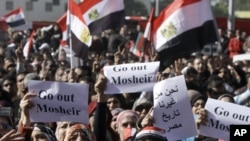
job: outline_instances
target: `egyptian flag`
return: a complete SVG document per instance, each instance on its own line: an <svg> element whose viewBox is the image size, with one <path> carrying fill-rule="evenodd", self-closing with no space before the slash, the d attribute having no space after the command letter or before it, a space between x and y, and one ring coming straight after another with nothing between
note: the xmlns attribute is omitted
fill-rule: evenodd
<svg viewBox="0 0 250 141"><path fill-rule="evenodd" d="M57 23L59 27L61 30L62 34L62 38L60 42L59 49L58 61L59 60L64 60L65 58L63 57L67 57L66 58L67 61L71 60L69 59L70 57L70 49L68 43L69 37L66 23L67 21L67 13L64 13L57 21ZM61 55L63 54L61 54L63 49L66 54L66 56Z"/></svg>
<svg viewBox="0 0 250 141"><path fill-rule="evenodd" d="M83 2L78 5L81 7L83 14L83 18L88 26L92 35L101 35L101 32L107 29L120 29L124 23L125 13L124 5L124 1L122 0L84 0Z"/></svg>
<svg viewBox="0 0 250 141"><path fill-rule="evenodd" d="M144 40L143 33L139 32L141 33L138 33L136 41L134 45L134 47L133 45L130 49L130 53L131 52L138 57L141 57L142 53L142 48L141 48L143 44Z"/></svg>
<svg viewBox="0 0 250 141"><path fill-rule="evenodd" d="M154 16L155 9L154 6L151 10L150 16L149 16L144 33L138 33L138 34L135 45L130 50L133 54L139 57L141 57L142 54L147 55L149 55L149 51L147 50L151 49L151 27Z"/></svg>
<svg viewBox="0 0 250 141"><path fill-rule="evenodd" d="M67 13L64 13L56 22L60 29L61 29L62 35L62 40L67 40L68 38L67 25L66 26L67 17Z"/></svg>
<svg viewBox="0 0 250 141"><path fill-rule="evenodd" d="M32 52L33 45L34 39L34 34L35 34L33 30L29 38L25 44L23 50L23 54L26 59L27 60L29 56L30 52Z"/></svg>
<svg viewBox="0 0 250 141"><path fill-rule="evenodd" d="M60 41L59 50L58 60L62 60L61 55L62 50L64 50L66 53L67 57L71 56L70 55L70 49L68 43L68 41L69 37L66 23L67 21L67 12L63 14L56 22L57 24L61 30L62 34L62 40Z"/></svg>
<svg viewBox="0 0 250 141"><path fill-rule="evenodd" d="M71 46L72 50L72 55L77 58L74 59L79 59L78 62L74 62L75 65L73 66L79 66L83 65L82 63L87 59L88 49L91 46L92 42L92 37L88 28L88 27L82 17L82 12L77 3L73 0L69 0L69 8L67 16L67 25L69 28L69 46Z"/></svg>
<svg viewBox="0 0 250 141"><path fill-rule="evenodd" d="M22 8L20 8L22 7L18 8L10 12L2 17L2 18L8 25L8 26L12 28L20 26L25 24L26 23L25 20L25 16Z"/></svg>
<svg viewBox="0 0 250 141"><path fill-rule="evenodd" d="M176 59L188 56L189 55L194 52L199 51L206 45L213 42L218 41L217 26L214 19L211 9L209 0L176 0L172 3L161 12L158 18L154 20L153 25L153 43L157 52L158 52L159 58L161 62L161 67L166 67L173 63Z"/></svg>

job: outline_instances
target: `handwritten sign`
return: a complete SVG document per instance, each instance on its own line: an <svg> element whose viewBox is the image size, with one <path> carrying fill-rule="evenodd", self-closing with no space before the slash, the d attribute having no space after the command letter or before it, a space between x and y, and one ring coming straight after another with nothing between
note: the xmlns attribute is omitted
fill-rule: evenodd
<svg viewBox="0 0 250 141"><path fill-rule="evenodd" d="M156 84L155 85L153 90L154 96L154 110L153 114L155 122L154 124L158 127L166 130L166 135L169 141L177 140L189 137L194 136L198 133L197 132L195 124L194 117L192 113L190 102L188 96L187 89L185 81L183 74L182 76L173 77L173 78L166 79Z"/></svg>
<svg viewBox="0 0 250 141"><path fill-rule="evenodd" d="M156 82L156 73L158 72L159 68L159 63L161 62L150 62L148 63L138 63L126 64L109 66L105 66L104 69L104 74L108 81L107 83L107 87L104 93L107 94L128 93L135 92L148 91L152 91L153 87Z"/></svg>
<svg viewBox="0 0 250 141"><path fill-rule="evenodd" d="M230 125L233 124L250 124L250 108L232 103L217 100L209 98L206 103L205 108L207 111L208 119L208 123L205 127L205 125L201 125L200 128L200 134L206 136L223 139L225 140L229 140L230 134Z"/></svg>
<svg viewBox="0 0 250 141"><path fill-rule="evenodd" d="M89 123L89 119L87 110L88 108L88 92L89 88L88 84L72 83L61 82L41 81L30 80L28 84L28 90L36 93L37 97L33 98L32 100L36 106L30 110L30 118L32 122L46 122L67 121Z"/></svg>

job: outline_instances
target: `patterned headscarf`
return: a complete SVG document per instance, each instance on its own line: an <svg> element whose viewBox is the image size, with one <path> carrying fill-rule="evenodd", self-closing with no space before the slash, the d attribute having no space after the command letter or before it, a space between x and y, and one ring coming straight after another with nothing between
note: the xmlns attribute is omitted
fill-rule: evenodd
<svg viewBox="0 0 250 141"><path fill-rule="evenodd" d="M117 122L116 120L118 126L119 124L125 117L129 116L133 116L137 118L138 120L139 118L138 112L137 114L135 111L131 110L125 110L121 112L120 112L117 117Z"/></svg>
<svg viewBox="0 0 250 141"><path fill-rule="evenodd" d="M76 124L67 129L65 139L64 137L64 141L69 141L71 136L75 133L73 132L80 131L81 131L87 134L88 138L90 141L94 141L96 140L94 135L90 130L89 126L82 124Z"/></svg>
<svg viewBox="0 0 250 141"><path fill-rule="evenodd" d="M52 129L44 125L35 125L33 129L33 131L39 131L43 133L44 133L47 138L48 141L57 141L56 137Z"/></svg>

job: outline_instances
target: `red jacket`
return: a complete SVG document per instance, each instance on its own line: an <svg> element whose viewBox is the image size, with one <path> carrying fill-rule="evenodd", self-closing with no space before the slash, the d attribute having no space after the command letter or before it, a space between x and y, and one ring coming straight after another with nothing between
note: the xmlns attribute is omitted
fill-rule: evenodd
<svg viewBox="0 0 250 141"><path fill-rule="evenodd" d="M244 41L242 41L236 37L232 38L231 38L229 42L228 51L229 49L229 55L232 60L233 56L238 54L242 53L243 48L242 50L243 42Z"/></svg>

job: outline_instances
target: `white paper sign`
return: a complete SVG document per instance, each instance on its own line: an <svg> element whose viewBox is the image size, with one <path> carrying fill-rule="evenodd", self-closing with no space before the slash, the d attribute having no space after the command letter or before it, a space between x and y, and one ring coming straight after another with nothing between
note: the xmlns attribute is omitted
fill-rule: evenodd
<svg viewBox="0 0 250 141"><path fill-rule="evenodd" d="M232 103L221 101L214 99L209 98L206 103L205 108L207 110L208 120L209 121L207 125L201 125L200 128L200 134L206 136L223 139L226 141L229 141L230 133L230 125L233 124L250 124L250 108Z"/></svg>
<svg viewBox="0 0 250 141"><path fill-rule="evenodd" d="M86 123L89 123L88 110L88 97L89 85L87 84L73 83L59 82L45 81L41 81L29 80L28 87L29 91L35 92L38 96L32 99L36 107L30 109L30 116L31 122L47 122L66 121Z"/></svg>
<svg viewBox="0 0 250 141"><path fill-rule="evenodd" d="M177 140L197 135L197 131L196 128L193 114L191 108L190 99L189 101L187 89L184 77L183 75L180 76L175 77L167 79L166 79L156 84L155 84L153 92L154 92L154 114L153 112L154 119L154 125L158 127L166 130L166 135L168 140L171 141Z"/></svg>
<svg viewBox="0 0 250 141"><path fill-rule="evenodd" d="M158 71L160 62L150 62L148 63L139 63L125 64L109 66L105 66L104 69L104 74L108 81L107 83L107 87L104 93L107 94L129 93L133 92L148 91L152 91L153 87L156 82L156 74Z"/></svg>
<svg viewBox="0 0 250 141"><path fill-rule="evenodd" d="M240 61L250 60L250 53L244 53L246 54L242 54L234 55L233 58L233 62Z"/></svg>

